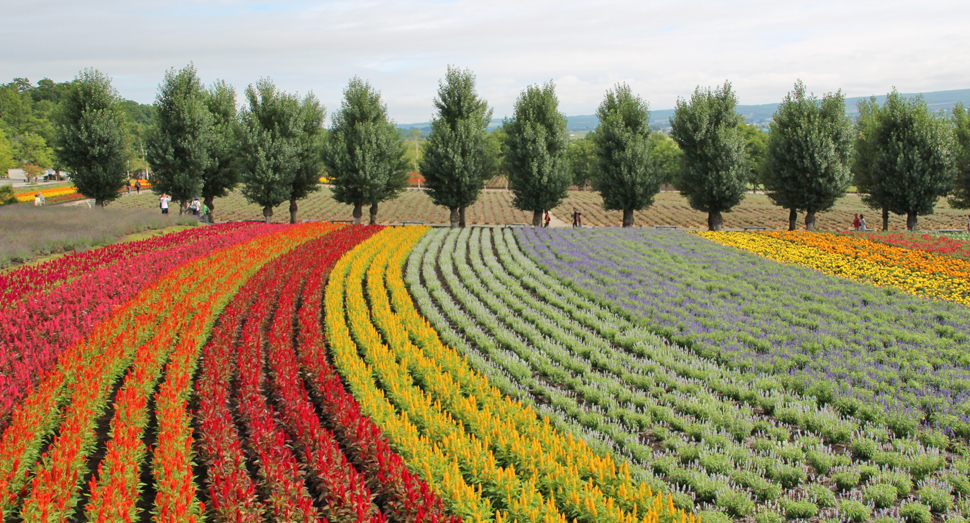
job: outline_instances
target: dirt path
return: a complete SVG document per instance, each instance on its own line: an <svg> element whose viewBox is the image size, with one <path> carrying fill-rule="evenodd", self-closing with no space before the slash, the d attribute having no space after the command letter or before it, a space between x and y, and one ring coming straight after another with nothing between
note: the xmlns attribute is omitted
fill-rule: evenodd
<svg viewBox="0 0 970 523"><path fill-rule="evenodd" d="M549 227L553 228L557 228L568 227L572 225L567 223L557 218L555 215L550 212L549 214L550 218L550 222Z"/></svg>

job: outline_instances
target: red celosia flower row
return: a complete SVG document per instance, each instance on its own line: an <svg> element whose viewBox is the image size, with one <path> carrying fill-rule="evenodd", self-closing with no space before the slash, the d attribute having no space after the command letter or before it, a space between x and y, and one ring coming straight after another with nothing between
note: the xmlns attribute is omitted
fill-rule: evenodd
<svg viewBox="0 0 970 523"><path fill-rule="evenodd" d="M896 233L890 234L867 234L862 236L871 241L880 242L896 246L925 251L932 253L948 255L965 259L970 259L970 241L953 239L945 236L936 236L928 234Z"/></svg>
<svg viewBox="0 0 970 523"><path fill-rule="evenodd" d="M93 485L90 518L122 520L134 512L138 486L137 464L145 452L140 436L147 420L145 397L152 392L161 365L174 348L191 354L192 361L215 315L249 276L267 261L321 233L319 224L284 228L277 234L265 235L183 265L143 291L108 318L83 342L64 352L56 367L14 412L11 422L0 440L0 520L11 516L29 480L29 492L18 515L25 520L61 520L73 511L79 497L78 487L87 470L87 457L95 447L96 421L105 409L110 389L125 369L132 366L118 397L118 412L113 427L113 439L108 445L108 460L99 466L101 477ZM39 454L41 442L59 425L60 429L31 476L31 465ZM62 415L57 415L60 403L68 404ZM125 460L136 459L133 470ZM169 468L170 463L160 462L161 467ZM172 445L160 440L159 447ZM180 355L172 361L186 361Z"/></svg>
<svg viewBox="0 0 970 523"><path fill-rule="evenodd" d="M63 263L54 262L39 269L28 267L11 272L7 277L16 277L15 282L37 278L44 281L42 288L50 288L49 292L33 292L21 299L13 299L4 310L4 316L17 320L0 322L0 429L6 427L12 409L52 368L64 349L78 343L120 305L173 269L209 253L280 229L281 225L249 224L243 225L220 225L107 248L113 255L94 254L63 258ZM138 267L137 271L124 270L127 266Z"/></svg>

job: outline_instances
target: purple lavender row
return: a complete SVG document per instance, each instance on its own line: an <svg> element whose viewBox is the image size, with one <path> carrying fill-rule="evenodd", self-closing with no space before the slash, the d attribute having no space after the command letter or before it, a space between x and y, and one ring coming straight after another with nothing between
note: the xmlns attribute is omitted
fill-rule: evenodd
<svg viewBox="0 0 970 523"><path fill-rule="evenodd" d="M745 371L763 387L778 386L815 397L848 415L885 423L898 435L914 434L920 425L933 426L951 435L970 436L970 309L957 304L918 298L890 288L878 288L776 262L680 232L639 229L522 229L515 234L524 251L552 274L571 281L576 289L628 313L635 321L702 356Z"/></svg>

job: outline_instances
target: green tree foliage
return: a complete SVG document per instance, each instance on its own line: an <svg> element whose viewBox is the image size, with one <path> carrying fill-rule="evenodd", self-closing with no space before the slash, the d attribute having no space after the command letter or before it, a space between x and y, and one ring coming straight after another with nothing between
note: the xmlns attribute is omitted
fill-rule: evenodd
<svg viewBox="0 0 970 523"><path fill-rule="evenodd" d="M872 169L875 160L877 149L875 142L880 109L874 96L867 100L861 100L858 105L859 113L856 123L856 136L851 168L854 183L863 202L872 209L881 211L882 223L882 230L887 232L889 216L888 198Z"/></svg>
<svg viewBox="0 0 970 523"><path fill-rule="evenodd" d="M210 146L211 162L202 172L202 199L210 211L209 218L212 222L215 218L214 210L215 206L214 199L224 197L239 184L240 175L237 154L237 135L239 131L237 115L235 90L224 81L217 81L208 90L205 97L205 104L212 117L212 130Z"/></svg>
<svg viewBox="0 0 970 523"><path fill-rule="evenodd" d="M596 177L597 169L597 164L595 146L595 142L591 139L594 133L590 132L585 136L577 140L569 142L566 153L569 166L572 184L586 190Z"/></svg>
<svg viewBox="0 0 970 523"><path fill-rule="evenodd" d="M23 164L29 164L43 168L49 168L53 166L54 162L53 150L47 144L46 140L39 134L28 133L20 136L18 141L14 144L15 158Z"/></svg>
<svg viewBox="0 0 970 523"><path fill-rule="evenodd" d="M660 132L652 132L648 140L648 145L650 149L650 154L654 161L659 171L664 184L673 184L675 180L679 177L683 167L683 154L676 142L668 136Z"/></svg>
<svg viewBox="0 0 970 523"><path fill-rule="evenodd" d="M953 182L955 167L953 134L948 119L934 117L920 96L905 100L895 89L888 96L883 106L876 115L874 128L867 137L868 143L865 153L871 155L872 160L869 170L866 188L872 190L875 184L875 193L881 201L876 204L896 214L907 216L907 229L915 231L919 214L932 214L938 197L948 194Z"/></svg>
<svg viewBox="0 0 970 523"><path fill-rule="evenodd" d="M298 101L294 96L293 101L298 103L298 110L295 125L290 128L287 134L295 143L297 158L297 167L291 184L290 201L290 223L297 223L298 201L319 190L319 180L323 172L322 154L324 141L324 133L323 124L325 117L325 109L311 92Z"/></svg>
<svg viewBox="0 0 970 523"><path fill-rule="evenodd" d="M850 120L845 114L845 101L841 92L826 94L820 99L806 93L805 85L799 80L774 113L768 147L768 167L763 177L768 197L777 205L790 210L789 230L795 230L795 219L799 210L806 211L805 222L806 230L814 230L816 213L831 209L844 194L851 181L850 163L852 154L853 131Z"/></svg>
<svg viewBox="0 0 970 523"><path fill-rule="evenodd" d="M596 112L600 122L593 138L597 160L598 175L593 182L593 188L602 195L604 210L621 210L623 214L622 227L632 227L634 220L633 212L650 206L662 183L662 176L650 156L649 139L649 106L624 83L605 93L605 98Z"/></svg>
<svg viewBox="0 0 970 523"><path fill-rule="evenodd" d="M61 160L70 170L69 176L81 194L95 199L97 205L101 207L119 197L119 192L127 181L125 169L127 129L127 119L118 93L111 85L110 78L95 69L86 69L79 74L64 99L61 107L62 123L58 153Z"/></svg>
<svg viewBox="0 0 970 523"><path fill-rule="evenodd" d="M504 162L504 145L507 138L507 134L504 129L504 126L500 125L489 133L487 143L489 150L489 157L493 160L486 175L486 180L491 180L501 176L507 176L506 166Z"/></svg>
<svg viewBox="0 0 970 523"><path fill-rule="evenodd" d="M559 110L554 83L550 82L542 86L532 85L521 93L515 104L512 118L503 122L507 138L503 150L505 154L504 160L508 173L510 188L514 194L513 205L522 210L533 212L533 226L541 226L543 212L555 208L565 197L572 180L566 155L568 140L567 119Z"/></svg>
<svg viewBox="0 0 970 523"><path fill-rule="evenodd" d="M152 190L155 194L167 194L180 205L180 214L185 211L188 201L199 194L203 184L202 172L212 164L211 154L213 131L213 118L205 103L206 91L192 64L177 72L173 69L167 71L158 92L155 103L154 124L147 137L146 144L147 159L154 171Z"/></svg>
<svg viewBox="0 0 970 523"><path fill-rule="evenodd" d="M279 91L270 79L261 79L255 86L251 85L246 90L248 106L241 115L242 170L243 194L247 200L263 207L263 213L267 222L271 221L274 206L290 200L290 222L296 221L297 201L316 189L316 182L320 175L320 135L322 131L323 109L312 93L301 99L295 95Z"/></svg>
<svg viewBox="0 0 970 523"><path fill-rule="evenodd" d="M755 190L763 183L764 178L768 164L768 148L769 134L754 126L746 123L741 124L741 130L745 140L745 150L749 165L750 171L750 175L749 182Z"/></svg>
<svg viewBox="0 0 970 523"><path fill-rule="evenodd" d="M451 227L465 227L465 209L476 201L485 185L485 179L493 163L489 153L487 128L492 116L492 111L485 100L480 98L475 88L475 76L471 71L449 66L444 81L439 83L438 95L434 101L436 113L431 122L431 131L420 164L420 170L424 178L428 194L434 203L449 208Z"/></svg>
<svg viewBox="0 0 970 523"><path fill-rule="evenodd" d="M966 109L961 102L953 108L952 119L955 141L957 145L955 153L956 167L954 187L949 200L950 205L956 208L963 209L970 209L970 109Z"/></svg>
<svg viewBox="0 0 970 523"><path fill-rule="evenodd" d="M740 129L744 118L736 112L737 99L728 81L723 86L715 89L697 87L689 102L678 100L674 114L671 118L672 136L684 153L684 166L680 176L675 181L675 186L687 199L692 208L708 213L709 230L719 231L723 223L722 212L727 212L742 201L750 174L745 148L745 141Z"/></svg>
<svg viewBox="0 0 970 523"><path fill-rule="evenodd" d="M370 205L370 224L376 224L379 203L394 198L407 187L407 163L403 138L392 121L388 119L386 105L381 101L380 94L367 82L355 77L348 83L340 109L333 115L333 125L327 135L324 151L324 162L327 173L332 182L334 198L340 202L353 205L354 223L360 223L363 205Z"/></svg>
<svg viewBox="0 0 970 523"><path fill-rule="evenodd" d="M1 128L0 131L0 178L7 178L7 171L15 167L17 163L14 158L14 152L10 142L5 133Z"/></svg>

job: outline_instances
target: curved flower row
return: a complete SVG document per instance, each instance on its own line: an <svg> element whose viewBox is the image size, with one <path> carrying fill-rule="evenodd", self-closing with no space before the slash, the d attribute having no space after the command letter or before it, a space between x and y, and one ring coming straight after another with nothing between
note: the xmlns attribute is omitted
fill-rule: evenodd
<svg viewBox="0 0 970 523"><path fill-rule="evenodd" d="M118 307L173 269L215 251L279 230L284 226L260 224L215 226L128 244L122 244L106 249L107 254L100 253L67 258L39 268L25 268L6 275L18 282L38 278L49 292L33 291L22 298L8 302L3 315L18 321L0 321L0 429L6 426L12 409L53 367L62 351L82 340ZM140 269L132 273L121 268L129 266Z"/></svg>
<svg viewBox="0 0 970 523"><path fill-rule="evenodd" d="M137 499L138 475L131 472L129 459L139 460L144 454L144 445L139 436L147 416L144 409L161 365L172 352L176 332L181 349L194 346L196 351L215 317L236 290L260 265L321 234L321 225L309 224L284 229L216 252L186 264L144 289L97 327L84 341L63 352L56 369L43 378L37 388L17 407L0 443L0 519L12 517L23 488L30 484L18 516L27 521L61 519L73 510L79 499L79 483L87 471L87 456L94 450L96 422L105 408L112 385L125 369L135 363L119 394L120 414L115 418L115 438L108 445L109 461L100 464L101 476L94 483L95 504L90 514L98 518L102 505L110 504L116 515L130 513ZM57 429L56 436L36 466L32 466L41 451L41 443ZM68 405L59 413L58 404Z"/></svg>
<svg viewBox="0 0 970 523"><path fill-rule="evenodd" d="M970 242L941 235L903 233L898 232L887 234L867 234L863 237L870 241L918 250L965 259L970 259Z"/></svg>
<svg viewBox="0 0 970 523"><path fill-rule="evenodd" d="M453 509L468 519L483 519L496 509L496 520L515 519L521 521L563 521L568 517L584 521L672 521L687 517L673 508L671 497L654 496L645 485L634 485L625 466L617 466L610 458L597 456L583 443L559 432L538 418L531 409L504 397L481 376L471 370L455 351L441 344L432 328L414 310L400 274L406 256L425 228L386 230L337 263L327 289L325 318L336 365L359 398L375 399L364 407L382 424L399 451L440 491L448 493ZM370 305L364 295L365 279Z"/></svg>
<svg viewBox="0 0 970 523"><path fill-rule="evenodd" d="M16 200L22 203L34 200L36 194L40 193L46 198L50 198L77 193L77 188L72 186L70 187L64 187L54 188L37 191L33 191L23 192L15 195Z"/></svg>
<svg viewBox="0 0 970 523"><path fill-rule="evenodd" d="M891 286L913 294L935 299L944 299L970 306L970 262L924 251L882 244L855 236L798 232L726 232L722 233L700 232L696 234L714 242L747 250L776 261L801 265L832 275L881 286Z"/></svg>

